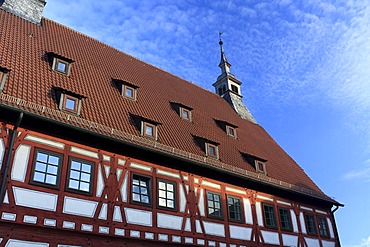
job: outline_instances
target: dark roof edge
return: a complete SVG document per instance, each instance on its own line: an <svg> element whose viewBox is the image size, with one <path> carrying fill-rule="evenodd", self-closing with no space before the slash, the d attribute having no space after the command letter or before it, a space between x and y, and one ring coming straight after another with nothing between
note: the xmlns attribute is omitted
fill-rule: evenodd
<svg viewBox="0 0 370 247"><path fill-rule="evenodd" d="M122 142L126 144L137 148L144 149L164 155L173 157L202 166L218 170L232 175L277 188L297 193L325 201L338 206L345 206L326 195L300 186L295 185L260 174L226 164L218 160L213 159L194 154L165 145L149 139L134 135L100 124L72 115L53 109L23 100L0 92L0 106L13 110L20 111L38 118L62 125L80 130L89 133ZM65 123L50 116L53 116L66 121ZM76 123L85 128L74 125Z"/></svg>

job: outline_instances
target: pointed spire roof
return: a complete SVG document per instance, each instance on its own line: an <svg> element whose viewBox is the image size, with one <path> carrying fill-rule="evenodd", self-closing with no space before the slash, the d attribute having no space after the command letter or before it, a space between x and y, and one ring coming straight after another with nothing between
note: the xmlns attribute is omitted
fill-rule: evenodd
<svg viewBox="0 0 370 247"><path fill-rule="evenodd" d="M222 74L226 73L226 74L230 73L230 69L231 65L227 60L223 47L223 42L221 38L222 32L219 32L219 42L221 54L221 58L220 60L219 67L221 68Z"/></svg>

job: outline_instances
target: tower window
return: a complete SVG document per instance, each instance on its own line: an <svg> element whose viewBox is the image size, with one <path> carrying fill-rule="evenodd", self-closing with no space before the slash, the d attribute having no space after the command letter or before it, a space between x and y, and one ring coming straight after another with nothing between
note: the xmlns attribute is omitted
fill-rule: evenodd
<svg viewBox="0 0 370 247"><path fill-rule="evenodd" d="M237 86L233 85L231 85L231 90L236 93L239 94L239 91Z"/></svg>

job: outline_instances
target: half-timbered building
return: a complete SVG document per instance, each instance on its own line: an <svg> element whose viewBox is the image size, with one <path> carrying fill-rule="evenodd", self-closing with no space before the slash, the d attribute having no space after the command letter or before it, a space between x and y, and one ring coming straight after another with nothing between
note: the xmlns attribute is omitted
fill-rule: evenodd
<svg viewBox="0 0 370 247"><path fill-rule="evenodd" d="M242 101L241 82L232 74L220 40L221 53L220 74L213 85L216 93L210 92L171 74L53 21L42 17L45 0L2 0L0 12L0 162L1 166L0 189L0 246L16 247L111 246L228 246L232 247L259 246L285 246L330 247L340 246L334 212L341 204L324 194L296 163L256 121Z"/></svg>

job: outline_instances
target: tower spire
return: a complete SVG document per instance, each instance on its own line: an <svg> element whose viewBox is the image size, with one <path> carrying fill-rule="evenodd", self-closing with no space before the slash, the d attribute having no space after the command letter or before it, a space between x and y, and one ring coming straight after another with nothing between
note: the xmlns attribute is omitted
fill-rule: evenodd
<svg viewBox="0 0 370 247"><path fill-rule="evenodd" d="M230 73L230 68L231 64L228 62L224 51L223 46L222 36L223 32L220 31L219 34L219 43L220 47L221 57L220 61L219 66L221 69L222 73Z"/></svg>
<svg viewBox="0 0 370 247"><path fill-rule="evenodd" d="M224 51L222 37L223 32L219 32L219 41L221 56L219 66L221 69L221 73L218 77L216 82L213 85L217 93L227 101L230 105L240 116L242 118L251 122L256 123L256 121L250 112L244 104L242 100L241 87L242 82L237 79L230 71L231 64L228 62Z"/></svg>

